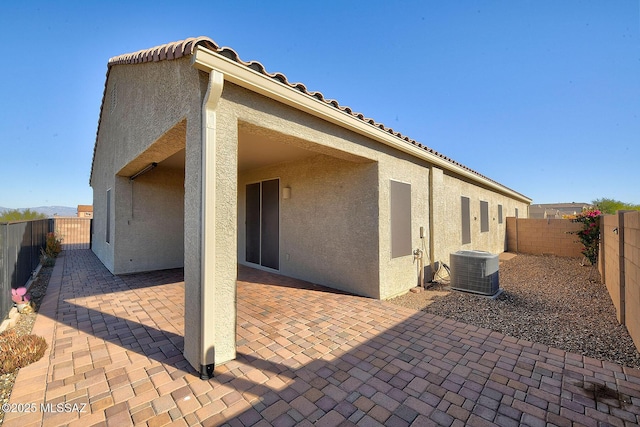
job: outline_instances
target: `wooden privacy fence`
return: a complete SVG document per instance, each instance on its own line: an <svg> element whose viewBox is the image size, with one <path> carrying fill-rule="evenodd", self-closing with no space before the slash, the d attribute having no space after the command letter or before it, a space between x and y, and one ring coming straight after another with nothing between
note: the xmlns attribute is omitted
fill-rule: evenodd
<svg viewBox="0 0 640 427"><path fill-rule="evenodd" d="M640 351L640 211L620 211L613 215L605 215L601 217L600 248L598 265L600 273L616 308L618 321L626 327L636 346Z"/></svg>

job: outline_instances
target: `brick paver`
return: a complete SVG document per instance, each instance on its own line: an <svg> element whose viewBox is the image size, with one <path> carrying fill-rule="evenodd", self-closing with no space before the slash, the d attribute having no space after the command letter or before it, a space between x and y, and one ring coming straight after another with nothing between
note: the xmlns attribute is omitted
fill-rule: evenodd
<svg viewBox="0 0 640 427"><path fill-rule="evenodd" d="M64 251L55 266L46 297L34 326L34 333L45 337L50 346L43 359L19 371L9 405L36 408L36 412L7 412L3 426L41 425L116 426L207 425L254 426L283 425L448 425L567 425L637 425L640 421L640 371L562 351L432 315L365 298L348 295L308 283L244 267L239 267L237 319L237 359L215 369L215 378L203 382L182 356L184 321L184 286L181 269L117 277L110 274L89 250Z"/></svg>

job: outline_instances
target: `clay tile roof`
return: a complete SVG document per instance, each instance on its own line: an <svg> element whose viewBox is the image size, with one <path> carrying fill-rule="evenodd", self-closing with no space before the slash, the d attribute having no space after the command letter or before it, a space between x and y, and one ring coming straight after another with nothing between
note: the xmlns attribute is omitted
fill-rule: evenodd
<svg viewBox="0 0 640 427"><path fill-rule="evenodd" d="M341 105L334 99L326 99L321 92L309 91L303 83L291 83L283 73L269 73L261 63L256 61L244 62L233 49L226 47L220 47L209 37L202 36L174 42L136 52L113 57L108 62L108 69L115 65L126 64L135 64L176 59L193 54L198 44L216 53L281 83L319 100L353 117L389 133L406 142L437 156L444 160L477 176L501 186L499 183L471 169L392 129L365 116L361 113L354 112L351 108ZM103 93L103 105L106 94ZM101 105L100 118L102 114L102 106ZM109 73L107 70L107 78ZM100 125L99 121L98 130Z"/></svg>
<svg viewBox="0 0 640 427"><path fill-rule="evenodd" d="M219 47L209 37L198 37L196 38L190 38L135 52L121 55L111 58L108 62L108 67L121 64L133 64L149 62L157 62L163 60L171 60L176 59L193 54L196 46L201 45L213 51L219 51Z"/></svg>

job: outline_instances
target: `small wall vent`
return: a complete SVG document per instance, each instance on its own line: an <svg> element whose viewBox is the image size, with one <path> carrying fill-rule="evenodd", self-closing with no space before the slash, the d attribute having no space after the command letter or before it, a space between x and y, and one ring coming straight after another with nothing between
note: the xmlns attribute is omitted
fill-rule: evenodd
<svg viewBox="0 0 640 427"><path fill-rule="evenodd" d="M482 251L459 251L450 254L450 267L451 271L450 276L451 280L450 285L452 289L489 296L493 296L499 293L499 262L498 255Z"/></svg>

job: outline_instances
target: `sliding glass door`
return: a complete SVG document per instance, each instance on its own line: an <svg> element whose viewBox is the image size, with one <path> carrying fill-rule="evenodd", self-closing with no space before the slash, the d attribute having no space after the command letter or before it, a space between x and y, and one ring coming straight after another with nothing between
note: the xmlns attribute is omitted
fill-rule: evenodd
<svg viewBox="0 0 640 427"><path fill-rule="evenodd" d="M246 185L246 261L252 263L278 270L279 266L279 178Z"/></svg>

